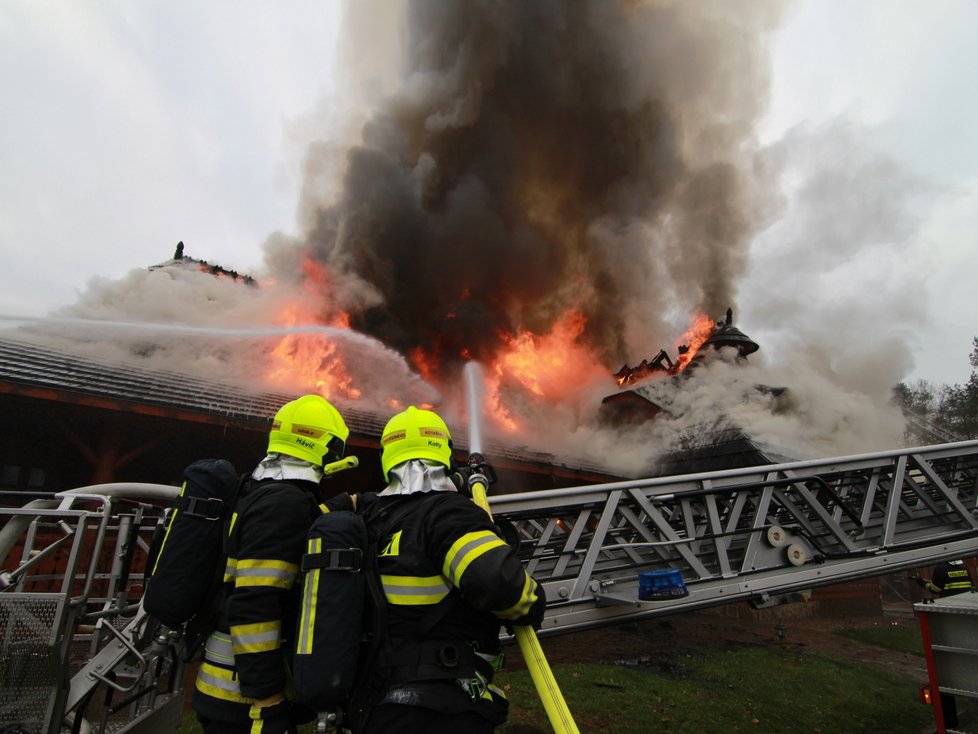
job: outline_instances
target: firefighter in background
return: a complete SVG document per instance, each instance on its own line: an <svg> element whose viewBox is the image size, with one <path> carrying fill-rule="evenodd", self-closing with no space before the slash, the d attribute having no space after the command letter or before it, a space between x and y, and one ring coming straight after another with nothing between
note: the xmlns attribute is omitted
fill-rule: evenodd
<svg viewBox="0 0 978 734"><path fill-rule="evenodd" d="M467 489L464 470L453 467L451 436L445 423L436 413L412 407L392 417L383 430L381 462L387 486L362 512L369 528L380 529L378 564L387 605L387 638L376 669L375 686L363 730L367 734L402 734L420 732L427 734L486 734L507 719L508 701L491 679L501 663L499 633L502 625L541 625L547 601L542 588L526 573L515 552L502 538L488 514L462 493Z"/></svg>
<svg viewBox="0 0 978 734"><path fill-rule="evenodd" d="M918 576L911 577L924 589L941 598L971 591L974 586L972 577L969 570L962 560L949 560L935 567L931 581Z"/></svg>
<svg viewBox="0 0 978 734"><path fill-rule="evenodd" d="M192 704L206 734L277 734L296 731L296 724L310 720L314 714L289 700L288 669L293 631L301 591L297 581L307 530L321 511L321 481L342 457L349 431L340 413L325 398L308 394L284 405L274 417L266 454L241 490L226 542L228 554L219 624L207 640Z"/></svg>
<svg viewBox="0 0 978 734"><path fill-rule="evenodd" d="M931 580L927 580L918 575L910 577L915 581L926 591L930 592L940 598L952 596L970 591L975 587L969 570L962 560L947 560L934 568ZM941 705L946 726L954 728L958 726L958 715L955 695L946 693L940 693Z"/></svg>

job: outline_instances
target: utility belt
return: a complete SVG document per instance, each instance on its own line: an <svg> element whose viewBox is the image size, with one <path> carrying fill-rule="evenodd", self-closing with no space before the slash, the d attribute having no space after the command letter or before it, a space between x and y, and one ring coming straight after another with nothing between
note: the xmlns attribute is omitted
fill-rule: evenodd
<svg viewBox="0 0 978 734"><path fill-rule="evenodd" d="M502 666L502 655L486 655L476 652L468 642L431 640L422 642L408 642L399 644L396 649L385 651L380 655L379 665L389 676L388 680L392 686L410 682L433 680L472 679L477 677L490 682L494 672Z"/></svg>

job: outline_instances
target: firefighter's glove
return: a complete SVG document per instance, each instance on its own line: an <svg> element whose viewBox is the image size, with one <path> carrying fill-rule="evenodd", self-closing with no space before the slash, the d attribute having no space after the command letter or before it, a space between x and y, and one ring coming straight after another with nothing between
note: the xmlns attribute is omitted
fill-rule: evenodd
<svg viewBox="0 0 978 734"><path fill-rule="evenodd" d="M355 512L356 508L356 504L353 496L345 492L343 492L330 499L325 502L326 507L330 512L341 511Z"/></svg>
<svg viewBox="0 0 978 734"><path fill-rule="evenodd" d="M351 495L344 492L326 501L325 505L330 512L337 511L362 512L376 499L376 493L372 492L367 492Z"/></svg>
<svg viewBox="0 0 978 734"><path fill-rule="evenodd" d="M513 622L513 626L531 626L534 630L538 630L544 619L547 601L544 588L541 584L537 583L536 593L537 597L526 614Z"/></svg>
<svg viewBox="0 0 978 734"><path fill-rule="evenodd" d="M927 589L927 581L918 575L914 575L916 576L909 577L914 581L922 588Z"/></svg>
<svg viewBox="0 0 978 734"><path fill-rule="evenodd" d="M354 495L354 502L357 512L364 512L377 499L377 492L362 492Z"/></svg>

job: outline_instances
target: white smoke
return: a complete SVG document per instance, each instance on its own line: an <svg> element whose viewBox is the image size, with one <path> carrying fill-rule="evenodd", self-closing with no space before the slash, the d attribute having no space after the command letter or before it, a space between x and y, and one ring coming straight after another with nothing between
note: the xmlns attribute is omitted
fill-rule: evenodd
<svg viewBox="0 0 978 734"><path fill-rule="evenodd" d="M427 212L421 201L453 166L465 171L467 146L444 145L409 155L444 132L473 126L485 88L467 85L463 70L489 80L504 51L477 32L465 35L484 65L460 51L441 73L416 67L426 52L438 59L436 40L450 50L453 38L430 38L431 46L403 44L401 15L384 2L352 3L342 39L347 76L338 98L322 101L288 129L295 143L307 146L297 218L301 235L271 233L265 245L265 268L257 288L182 266L134 271L120 281L93 280L75 305L24 331L36 337L102 357L268 388L269 352L287 331L278 318L298 297L322 325L338 312L391 311L391 319L364 319L364 331L302 337L335 340L364 402L386 411L390 400L444 405L447 418L465 421L461 384L428 385L390 344L403 348L443 337L447 323L436 309L405 311L441 288L462 292L462 276L472 273L484 279L483 299L459 300L459 315L488 328L459 333L491 347L500 314L517 322L533 310L527 303L547 281L548 297L533 305L541 317L584 290L595 297L592 342L633 365L671 343L695 307L734 308L739 326L762 346L746 366L712 358L687 381L653 378L644 386L667 411L646 425L609 427L597 420L601 398L618 391L611 377L576 388L557 401L542 402L509 390L510 409L523 429L515 436L488 425L492 437L633 474L649 472L701 427L726 421L759 442L801 459L897 447L903 434L903 419L889 404L890 389L911 370L910 345L922 326L914 296L923 274L903 264L918 256L916 203L930 191L868 145L873 133L842 122L819 130L795 129L765 150L754 132L768 98L767 40L779 21L778 3L731 7L724 3L587 3L550 16L534 7L524 11L537 22L567 17L590 20L569 48L598 61L575 70L602 92L600 114L588 119L591 99L577 100L570 75L565 98L606 136L591 149L557 147L553 162L576 159L608 175L609 187L568 196L564 211L579 219L573 243L547 208L562 192L532 200L543 234L528 234L522 204L514 207L516 226L497 230L496 204L476 175L506 177L483 160L445 196L445 208ZM343 269L342 276L311 294L301 266L310 252ZM461 6L419 3L413 23L439 15L464 14ZM473 4L504 25L516 11L504 4ZM605 79L603 49L614 49L622 78ZM546 37L526 27L520 52L533 59L534 42ZM627 167L620 176L603 168L614 148ZM513 124L512 128L546 144L549 131ZM379 210L384 203L398 214L406 201L410 228ZM554 68L527 83L560 82L561 70ZM442 250L424 251L425 236L438 238ZM379 175L347 178L357 165ZM515 281L525 282L515 297L501 295ZM527 161L508 140L499 149ZM499 127L485 122L479 131L490 137ZM405 119L417 127L407 134L396 125ZM757 386L788 388L780 397ZM413 49L415 66L399 65ZM468 221L461 213L478 208L479 216ZM635 144L635 155L614 147ZM310 389L298 382L276 388Z"/></svg>

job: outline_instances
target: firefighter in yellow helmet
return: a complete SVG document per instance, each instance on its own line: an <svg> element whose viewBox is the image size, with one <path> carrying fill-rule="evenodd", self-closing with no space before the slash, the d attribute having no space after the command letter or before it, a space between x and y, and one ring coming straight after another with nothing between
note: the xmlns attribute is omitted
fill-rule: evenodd
<svg viewBox="0 0 978 734"><path fill-rule="evenodd" d="M465 483L454 470L451 437L445 422L434 412L411 407L391 418L383 431L381 464L387 486L362 512L372 535L379 538L378 564L386 602L386 639L365 698L353 703L364 714L353 730L371 734L407 732L484 734L506 720L508 704L502 691L491 682L501 660L499 636L501 625L529 624L537 627L542 622L546 601L543 589L526 573L515 552L501 537L489 515L463 494Z"/></svg>
<svg viewBox="0 0 978 734"><path fill-rule="evenodd" d="M288 671L291 639L300 595L297 579L308 527L321 512L321 480L340 464L349 431L338 410L320 395L306 395L281 406L274 418L265 455L241 490L226 540L227 558L218 626L207 640L196 682L193 706L206 734L276 734L296 731L296 724L312 719L312 714L289 699Z"/></svg>

